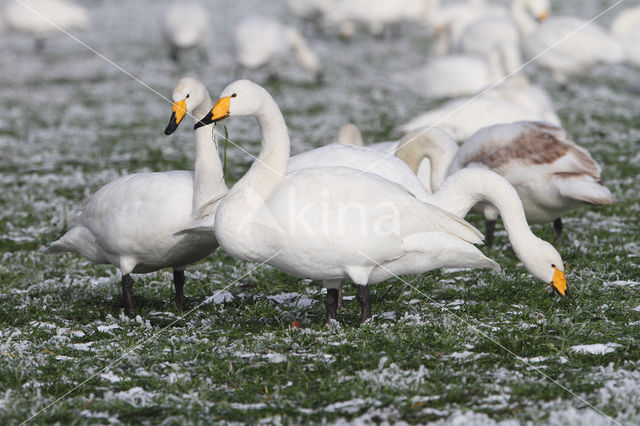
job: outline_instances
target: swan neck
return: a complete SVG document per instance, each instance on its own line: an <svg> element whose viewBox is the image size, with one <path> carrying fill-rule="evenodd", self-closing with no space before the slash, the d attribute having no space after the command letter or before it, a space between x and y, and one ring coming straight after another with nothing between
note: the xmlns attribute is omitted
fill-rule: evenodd
<svg viewBox="0 0 640 426"><path fill-rule="evenodd" d="M215 130L215 126L210 125L201 127L195 131L196 135L196 149L194 171L194 181L192 207L193 207L193 213L196 218L207 216L215 212L218 203L209 205L211 201L217 199L228 191L224 179L223 170L218 151L218 142Z"/></svg>
<svg viewBox="0 0 640 426"><path fill-rule="evenodd" d="M517 256L524 262L527 256L527 252L534 248L539 240L531 231L528 225L522 203L514 187L503 177L491 171L479 169L463 169L449 177L435 195L439 206L461 217L465 216L474 205L481 202L488 203L494 206L500 214L512 246Z"/></svg>
<svg viewBox="0 0 640 426"><path fill-rule="evenodd" d="M431 168L431 186L434 192L441 186L447 177L449 168L454 159L457 154L459 148L454 141L451 141L446 144L433 151L433 153L429 156Z"/></svg>
<svg viewBox="0 0 640 426"><path fill-rule="evenodd" d="M261 130L261 149L260 153L246 174L236 185L239 191L249 191L255 195L256 191L264 200L285 176L290 153L290 141L286 124L283 116L275 101L265 92L265 99L259 112L255 115Z"/></svg>
<svg viewBox="0 0 640 426"><path fill-rule="evenodd" d="M319 60L304 37L294 28L288 28L288 35L287 35L293 51L296 55L300 64L301 64L304 69L311 72L317 72L319 67Z"/></svg>
<svg viewBox="0 0 640 426"><path fill-rule="evenodd" d="M525 36L533 32L536 27L536 22L534 18L528 14L526 9L526 5L524 0L513 0L511 4L511 10L513 18L521 34L521 35Z"/></svg>

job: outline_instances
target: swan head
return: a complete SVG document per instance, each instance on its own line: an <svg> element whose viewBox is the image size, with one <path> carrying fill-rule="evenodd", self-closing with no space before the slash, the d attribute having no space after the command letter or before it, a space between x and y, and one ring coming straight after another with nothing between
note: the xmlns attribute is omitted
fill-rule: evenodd
<svg viewBox="0 0 640 426"><path fill-rule="evenodd" d="M197 109L208 101L207 109L211 103L206 87L199 80L189 77L185 77L179 81L174 90L172 96L173 101L172 112L169 123L165 130L165 135L170 135L176 130L180 123L187 114L193 115Z"/></svg>
<svg viewBox="0 0 640 426"><path fill-rule="evenodd" d="M358 127L353 124L349 123L342 126L339 130L337 138L337 142L341 144L346 145L364 146L364 145L361 133Z"/></svg>
<svg viewBox="0 0 640 426"><path fill-rule="evenodd" d="M259 85L249 80L237 80L226 87L221 94L219 99L208 114L195 125L196 129L202 126L221 121L231 116L252 116L259 115L263 106L263 100L269 97L268 92Z"/></svg>
<svg viewBox="0 0 640 426"><path fill-rule="evenodd" d="M567 286L562 258L555 248L549 242L542 240L538 240L536 244L528 254L528 259L524 262L527 269L537 278L547 283L559 294L563 296L566 295Z"/></svg>
<svg viewBox="0 0 640 426"><path fill-rule="evenodd" d="M525 9L529 13L533 16L540 22L544 21L549 15L549 10L550 8L548 0L523 0L522 2Z"/></svg>

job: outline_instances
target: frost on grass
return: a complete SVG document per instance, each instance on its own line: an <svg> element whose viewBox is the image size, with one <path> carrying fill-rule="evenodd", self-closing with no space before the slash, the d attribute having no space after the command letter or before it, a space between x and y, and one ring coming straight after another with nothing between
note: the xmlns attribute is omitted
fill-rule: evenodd
<svg viewBox="0 0 640 426"><path fill-rule="evenodd" d="M570 347L574 352L586 354L604 355L613 352L618 348L622 347L622 345L615 343L609 343L603 344L593 344L577 345Z"/></svg>
<svg viewBox="0 0 640 426"><path fill-rule="evenodd" d="M100 374L62 404L47 411L35 422L126 423L134 411L146 407L149 423L185 423L234 422L223 406L242 412L245 422L358 424L435 421L440 424L609 424L607 420L530 368L536 367L625 424L637 422L640 407L637 336L640 331L640 257L638 151L640 136L636 117L640 104L636 91L638 72L628 67L603 66L570 81L561 92L544 72L530 72L534 81L549 90L568 132L602 164L602 177L619 201L610 207L580 209L565 216L565 242L558 248L569 267L567 276L573 296L560 300L542 291L514 256L499 222L494 248L480 248L503 266L503 276L465 270L426 274L412 282L420 291L409 291L400 284L373 286L375 320L360 327L353 293L347 294L337 327L324 328L322 295L313 282L293 280L266 267L242 277L256 265L241 263L220 252L187 269L185 291L189 308L200 307L186 317L174 308L170 270L135 278L134 297L139 316L131 320L121 313L120 274L112 267L96 266L74 255L50 256L43 249L72 225L91 194L108 181L129 173L192 168L194 159L193 132L182 126L172 137L162 136L171 105L65 37L53 40L42 54L31 54L33 39L9 32L0 39L3 61L12 66L12 73L0 73L0 98L5 108L0 126L0 184L3 190L0 217L0 414L14 424L93 374ZM436 106L384 80L396 70L422 65L433 37L418 26L405 25L399 37L372 38L363 35L346 45L329 32L310 37L326 68L327 82L317 87L297 67L286 67L279 82L266 84L284 110L295 154L328 143L347 120L357 123L369 141L400 138L394 126ZM214 98L232 77L234 60L224 38L247 12L285 17L284 3L247 0L226 4L224 13L212 14L214 60L202 64L195 55L176 65L167 60L159 22L166 3L144 0L133 2L94 2L95 27L78 36L167 97L178 79L187 74L203 79ZM259 150L259 133L254 120L235 120L229 124L231 138L254 156ZM603 2L571 0L553 3L554 13L591 17L601 12ZM226 179L230 185L248 169L252 156L230 146ZM477 332L485 333L531 365L519 362ZM533 226L535 235L553 241L550 225ZM247 77L264 82L270 71L262 70ZM576 350L587 342L602 342L584 352ZM101 371L131 348L122 362ZM303 329L290 329L291 320L301 320ZM601 18L606 26L616 11ZM164 408L181 412L166 416ZM71 406L74 419L64 418Z"/></svg>

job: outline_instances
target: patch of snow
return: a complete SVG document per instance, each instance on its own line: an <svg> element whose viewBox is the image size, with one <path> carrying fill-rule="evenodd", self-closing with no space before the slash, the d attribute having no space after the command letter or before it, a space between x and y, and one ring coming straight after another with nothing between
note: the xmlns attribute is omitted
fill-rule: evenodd
<svg viewBox="0 0 640 426"><path fill-rule="evenodd" d="M247 403L231 403L230 405L233 409L240 410L260 410L266 408L267 408L267 404L263 403L245 404Z"/></svg>
<svg viewBox="0 0 640 426"><path fill-rule="evenodd" d="M599 355L603 355L608 353L615 352L616 348L622 347L622 345L615 343L607 343L605 344L598 344L578 345L570 347L572 350L578 353L592 354Z"/></svg>
<svg viewBox="0 0 640 426"><path fill-rule="evenodd" d="M287 361L287 356L279 353L269 353L264 356L272 363L282 363Z"/></svg>
<svg viewBox="0 0 640 426"><path fill-rule="evenodd" d="M87 351L92 351L94 350L90 347L92 346L94 342L88 342L84 343L75 343L68 345L72 348L76 350Z"/></svg>
<svg viewBox="0 0 640 426"><path fill-rule="evenodd" d="M616 280L618 281L614 281L606 282L605 281L604 286L631 286L640 285L640 282L628 280Z"/></svg>
<svg viewBox="0 0 640 426"><path fill-rule="evenodd" d="M396 319L396 312L394 311L389 311L391 312L386 312L374 315L376 316L374 317L381 319L385 319L395 321Z"/></svg>
<svg viewBox="0 0 640 426"><path fill-rule="evenodd" d="M205 301L208 302L212 301L216 305L224 303L233 301L234 297L231 293L225 290L221 290L223 291L216 291L213 296L211 296Z"/></svg>
<svg viewBox="0 0 640 426"><path fill-rule="evenodd" d="M80 412L80 416L83 417L94 419L105 419L108 423L113 424L121 423L120 422L117 417L112 417L109 413L103 412L93 412L88 410L84 410Z"/></svg>
<svg viewBox="0 0 640 426"><path fill-rule="evenodd" d="M111 324L109 325L101 325L97 326L97 330L101 332L109 332L112 330L122 328L117 324Z"/></svg>
<svg viewBox="0 0 640 426"><path fill-rule="evenodd" d="M328 405L322 410L326 412L355 413L359 411L364 407L376 407L382 404L378 401L370 398L364 399L356 398L351 400L339 402Z"/></svg>
<svg viewBox="0 0 640 426"><path fill-rule="evenodd" d="M139 408L148 406L152 405L152 401L156 394L152 392L149 392L140 387L134 387L124 391L115 393L111 391L107 391L104 396L105 400L119 400L127 403L134 407Z"/></svg>
<svg viewBox="0 0 640 426"><path fill-rule="evenodd" d="M100 376L103 379L108 381L112 383L116 383L121 381L123 379L112 372L110 371L106 371L108 372L101 373Z"/></svg>

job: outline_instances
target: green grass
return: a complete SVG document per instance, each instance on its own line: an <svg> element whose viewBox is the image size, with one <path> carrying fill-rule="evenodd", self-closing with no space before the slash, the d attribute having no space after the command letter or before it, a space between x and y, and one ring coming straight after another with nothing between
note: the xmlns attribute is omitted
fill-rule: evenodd
<svg viewBox="0 0 640 426"><path fill-rule="evenodd" d="M297 280L269 267L254 268L220 251L187 269L185 291L189 311L184 315L174 306L170 271L134 277L134 302L138 316L132 320L123 315L120 276L111 266L94 265L74 255L46 255L43 249L71 226L89 196L105 183L126 173L192 168L194 148L190 121L169 138L162 135L171 106L89 54L61 41L42 57L22 54L28 41L14 36L3 51L17 71L0 75L0 98L6 107L0 126L0 423L16 425L42 410L30 423L47 424L131 423L202 424L235 422L303 424L342 421L425 423L431 421L478 423L513 419L520 422L563 424L607 424L587 403L624 423L637 423L640 415L640 311L640 188L638 99L629 88L637 81L638 72L609 66L574 80L562 92L542 73L535 75L551 92L566 129L603 165L603 179L619 200L612 206L578 209L565 217L565 243L558 248L566 264L569 295L563 299L532 278L515 256L499 223L495 247L481 249L502 266L502 272L471 271L437 272L383 282L372 287L374 320L360 326L358 303L349 298L335 328L325 328L321 283ZM346 121L356 121L368 141L398 138L397 125L434 105L390 84L387 77L395 70L424 62L424 51L431 39L417 28L403 28L403 39L375 39L362 35L349 45L329 36L316 41L325 57L327 82L318 88L294 69L268 85L285 113L296 153L328 143ZM165 62L158 38L144 32L149 13L161 12L162 2L138 2L116 20L108 3L94 5L109 25L86 37L165 96L185 73L204 79L214 97L230 79L231 61L221 49L213 62L199 67L192 58L180 66ZM229 120L229 138L255 155L260 148L254 120ZM252 159L229 143L226 180L232 185L248 168ZM221 32L245 15L247 4L238 2L213 18ZM597 343L621 345L605 355L576 353L572 346ZM554 237L551 225L533 227L534 233L551 242ZM225 289L235 297L218 305L208 298ZM280 6L254 1L256 10ZM484 230L480 216L468 220ZM291 328L291 321L300 321L302 329ZM346 296L354 296L354 289L346 285Z"/></svg>

